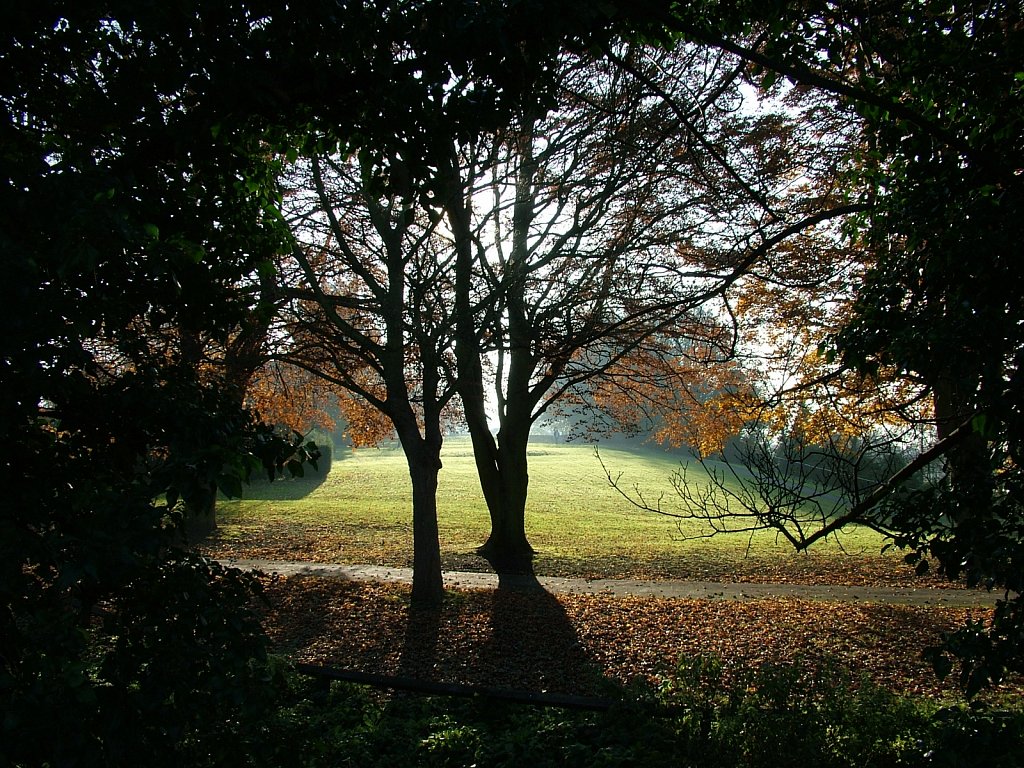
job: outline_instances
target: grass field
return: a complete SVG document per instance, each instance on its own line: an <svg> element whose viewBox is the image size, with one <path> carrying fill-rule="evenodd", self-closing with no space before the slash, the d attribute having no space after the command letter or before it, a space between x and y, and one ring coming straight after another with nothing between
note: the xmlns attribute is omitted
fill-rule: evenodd
<svg viewBox="0 0 1024 768"><path fill-rule="evenodd" d="M683 521L632 508L608 483L593 446L535 442L530 449L531 484L527 513L528 536L537 551L536 568L539 574L653 579L682 578L717 580L908 585L925 583L900 563L899 555L880 555L883 539L873 532L857 528L802 555L772 534L718 536L712 539L691 538L703 532L695 521ZM250 489L261 498L220 502L220 529L207 550L216 555L395 565L411 564L411 496L404 456L396 445L337 454L330 473L319 486L298 479ZM453 438L446 441L438 499L442 559L446 569L485 570L487 564L473 552L486 538L490 524L477 480L468 438ZM679 457L655 450L602 447L600 458L626 489L638 484L649 500L664 494L667 511L681 503L671 488L670 475L679 465ZM706 477L698 464L687 472L691 483Z"/></svg>
<svg viewBox="0 0 1024 768"><path fill-rule="evenodd" d="M806 670L833 666L897 692L948 698L955 696L952 678L940 683L922 659L922 650L981 611L940 607L804 601L796 597L746 600L669 600L655 598L476 590L452 591L443 605L430 611L412 610L408 584L363 583L295 576L270 584L264 621L277 652L300 661L374 673L588 695L638 679L651 680L685 659L713 655L736 673L787 663ZM797 554L771 535L684 539L698 530L678 527L676 520L633 509L609 486L592 447L537 442L532 448L528 533L538 553L535 566L539 575L658 579L929 586L895 555L880 556L881 538L867 531L852 531L841 543L829 542L807 554ZM259 497L219 504L220 528L206 552L218 556L407 566L411 564L411 503L405 459L396 447L339 455L326 479L279 482L250 489ZM467 440L448 440L438 496L443 567L450 570L485 570L488 564L473 552L487 537L488 521ZM679 459L661 452L605 447L600 452L606 465L627 487L636 482L653 498L663 491L671 502L670 476ZM1020 698L1016 680L997 695Z"/></svg>

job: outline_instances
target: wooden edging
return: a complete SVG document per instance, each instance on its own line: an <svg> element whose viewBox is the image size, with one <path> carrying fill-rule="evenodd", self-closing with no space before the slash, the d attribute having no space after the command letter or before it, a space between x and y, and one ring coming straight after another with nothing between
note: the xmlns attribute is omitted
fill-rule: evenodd
<svg viewBox="0 0 1024 768"><path fill-rule="evenodd" d="M422 694L457 697L479 697L538 706L591 711L608 711L616 703L610 699L545 692L537 692L497 688L456 683L446 683L422 680L406 677L375 674L304 663L295 665L296 672L311 677L328 680L335 680L369 686L409 691Z"/></svg>

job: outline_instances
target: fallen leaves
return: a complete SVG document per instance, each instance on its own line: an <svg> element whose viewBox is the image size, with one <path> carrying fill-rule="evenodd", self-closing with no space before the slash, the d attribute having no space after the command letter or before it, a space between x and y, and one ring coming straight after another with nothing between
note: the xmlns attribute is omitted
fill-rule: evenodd
<svg viewBox="0 0 1024 768"><path fill-rule="evenodd" d="M297 660L365 671L443 681L600 696L637 678L652 680L671 671L682 658L711 653L724 660L727 674L769 663L798 661L812 665L835 663L894 691L933 696L953 696L952 686L938 682L920 652L968 617L985 618L985 611L867 604L820 603L791 599L716 601L582 595L553 595L545 591L473 590L451 592L442 608L427 610L410 608L408 586L295 577L277 581L267 588L271 603L264 622L278 649Z"/></svg>

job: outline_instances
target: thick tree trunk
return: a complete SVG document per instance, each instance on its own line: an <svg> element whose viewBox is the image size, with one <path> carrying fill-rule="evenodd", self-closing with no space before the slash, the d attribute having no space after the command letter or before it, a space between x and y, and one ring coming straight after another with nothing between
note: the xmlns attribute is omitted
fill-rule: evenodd
<svg viewBox="0 0 1024 768"><path fill-rule="evenodd" d="M526 575L533 574L533 558L535 553L525 534L525 507L505 505L497 509L489 509L491 520L491 530L487 540L476 552L487 560L496 573L506 575Z"/></svg>
<svg viewBox="0 0 1024 768"><path fill-rule="evenodd" d="M543 388L535 391L530 387L536 364L532 350L533 328L526 312L524 294L526 287L530 224L533 216L532 178L536 170L532 155L532 132L527 128L521 138L524 161L517 171L517 197L514 213L512 254L506 267L502 292L508 317L508 348L501 353L509 355L510 365L506 392L499 404L500 428L496 439L491 435L486 413L481 359L484 355L471 299L473 280L473 258L470 214L459 184L455 184L457 163L453 160L451 172L453 183L448 206L449 219L456 237L456 351L459 379L458 389L472 439L477 470L491 521L491 533L479 551L499 574L533 574L533 551L525 532L525 510L528 488L527 448L534 407Z"/></svg>
<svg viewBox="0 0 1024 768"><path fill-rule="evenodd" d="M525 510L529 481L527 454L529 425L518 425L513 429L506 423L499 432L495 457L495 472L489 474L491 487L485 490L485 498L497 500L495 504L488 503L491 525L491 530L487 542L478 550L499 574L532 574L534 551L528 540L525 530Z"/></svg>
<svg viewBox="0 0 1024 768"><path fill-rule="evenodd" d="M947 456L950 486L957 498L964 514L969 515L972 509L986 509L991 503L994 485L987 441L982 434L972 433L950 450ZM957 378L954 374L947 374L938 378L933 387L933 398L938 439L942 440L963 423L974 411L967 395L974 389L964 377Z"/></svg>
<svg viewBox="0 0 1024 768"><path fill-rule="evenodd" d="M187 545L192 546L203 541L217 529L216 514L216 489L211 489L209 496L200 502L187 505L185 509L185 534Z"/></svg>
<svg viewBox="0 0 1024 768"><path fill-rule="evenodd" d="M223 382L221 386L232 395L233 405L243 409L248 385L263 359L262 352L269 328L271 314L263 316L251 312L234 339L229 343L222 361ZM187 506L185 510L184 531L185 540L190 546L202 541L217 529L217 488L212 486L207 489L208 497ZM182 359L197 369L205 359L204 343L200 335L181 329L181 349ZM261 276L260 281L264 299L270 300L276 287L273 278Z"/></svg>
<svg viewBox="0 0 1024 768"><path fill-rule="evenodd" d="M488 510L491 526L488 540L476 551L488 560L497 573L519 574L532 572L533 550L525 534L525 507L529 480L527 468L526 439L510 439L508 430L503 426L496 441L489 428L484 408L484 398L482 385L462 386L460 392L473 445L474 456L478 477ZM529 429L528 425L525 434L528 440Z"/></svg>
<svg viewBox="0 0 1024 768"><path fill-rule="evenodd" d="M442 602L444 594L440 552L436 497L440 465L440 441L435 445L426 443L417 433L413 435L399 436L402 441L409 469L413 493L413 576L412 603L418 606L436 605Z"/></svg>
<svg viewBox="0 0 1024 768"><path fill-rule="evenodd" d="M515 512L515 499L509 496L502 452L491 433L488 421L481 358L484 354L471 300L473 285L473 255L469 213L457 172L457 159L453 157L448 169L450 186L447 208L456 243L455 346L458 377L458 390L473 445L474 457L480 483L491 520L491 533L487 541L477 552L489 560L498 573L532 572L532 550L525 536L524 518L525 486L522 494L523 502ZM527 477L523 463L523 478Z"/></svg>

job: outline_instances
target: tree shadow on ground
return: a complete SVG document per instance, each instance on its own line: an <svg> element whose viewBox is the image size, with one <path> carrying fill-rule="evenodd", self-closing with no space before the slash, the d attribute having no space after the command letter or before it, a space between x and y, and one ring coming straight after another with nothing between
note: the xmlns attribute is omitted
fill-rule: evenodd
<svg viewBox="0 0 1024 768"><path fill-rule="evenodd" d="M283 579L268 576L264 584L264 593L254 606L264 617L264 625L274 645L274 651L300 659L332 632L331 612L330 607L336 596L331 584L325 580L310 576L295 576ZM294 599L293 594L301 593L304 599Z"/></svg>
<svg viewBox="0 0 1024 768"><path fill-rule="evenodd" d="M309 495L323 484L327 476L327 472L319 472L307 471L304 477L295 477L279 478L272 481L262 478L243 487L243 500L295 500L304 498Z"/></svg>
<svg viewBox="0 0 1024 768"><path fill-rule="evenodd" d="M501 576L496 590L478 590L450 593L444 605L433 608L408 607L399 674L406 677L524 691L600 695L608 695L613 685L604 679L600 667L588 657L564 608L532 575Z"/></svg>
<svg viewBox="0 0 1024 768"><path fill-rule="evenodd" d="M608 685L598 665L587 655L574 626L558 599L543 587L534 574L524 575L499 575L499 587L492 594L491 637L481 654L484 667L502 670L509 685L527 690L600 693Z"/></svg>
<svg viewBox="0 0 1024 768"><path fill-rule="evenodd" d="M449 591L442 606L412 607L405 585L340 581L331 579L292 577L270 587L271 606L266 623L277 650L299 661L435 683L458 683L481 687L614 698L616 686L604 678L602 663L589 656L562 604L533 577L502 577L498 588Z"/></svg>
<svg viewBox="0 0 1024 768"><path fill-rule="evenodd" d="M444 621L444 606L424 606L410 605L407 609L404 639L397 674L406 678L435 681L446 678L446 675L439 671L439 644L441 640L441 627Z"/></svg>

